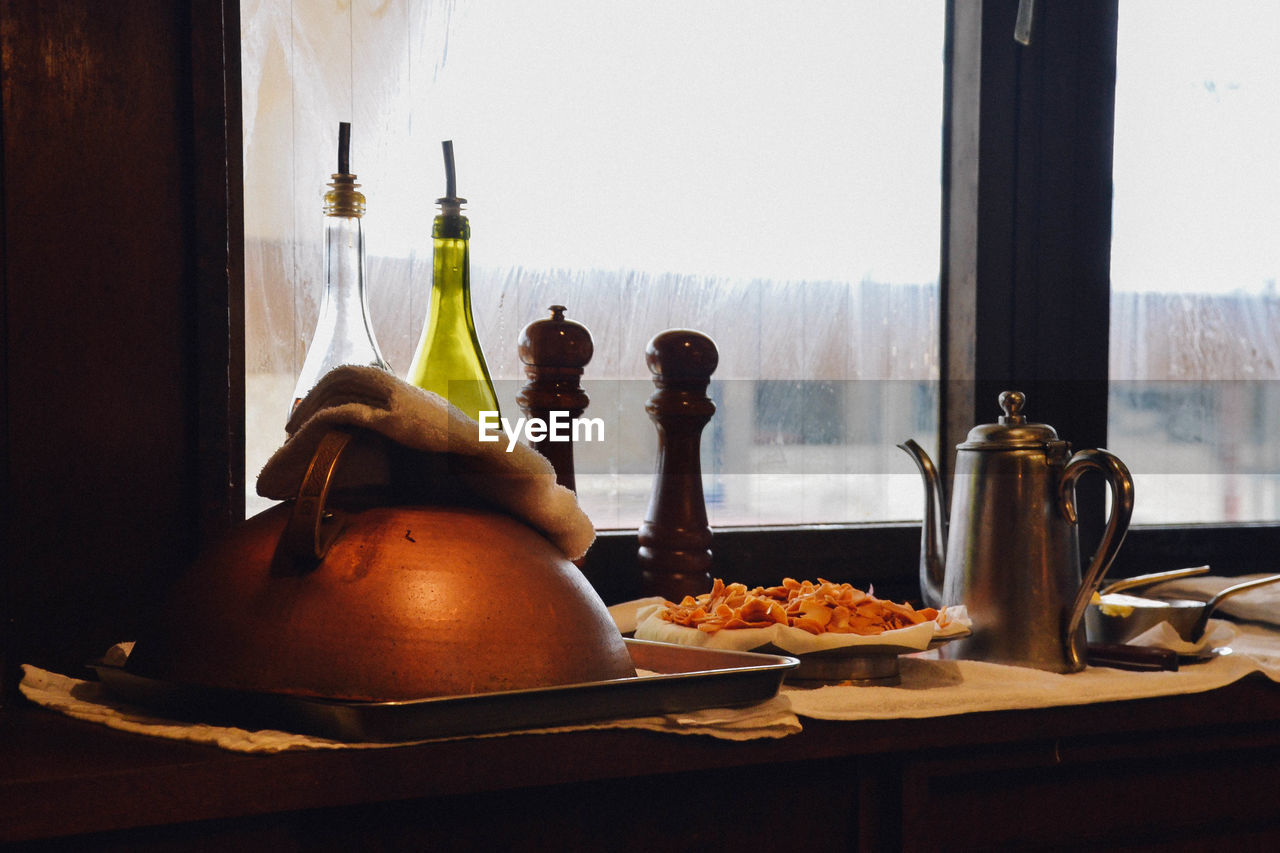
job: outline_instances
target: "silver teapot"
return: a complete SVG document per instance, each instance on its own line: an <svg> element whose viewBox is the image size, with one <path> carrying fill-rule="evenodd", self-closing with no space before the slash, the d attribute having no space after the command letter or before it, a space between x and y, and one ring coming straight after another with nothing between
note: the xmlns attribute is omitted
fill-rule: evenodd
<svg viewBox="0 0 1280 853"><path fill-rule="evenodd" d="M898 445L914 459L924 479L926 494L920 565L921 592L926 606L965 605L973 624L972 633L942 648L945 656L1004 663L1060 672L1076 672L1086 667L1085 611L1126 535L1133 506L1133 481L1127 468L1116 456L1102 449L1075 452L1049 425L1028 423L1022 412L1026 399L1022 392L1006 391L998 399L1004 413L995 424L976 425L957 449L950 522L936 466L913 439ZM1106 475L1111 494L1111 508L1104 533L1087 569L1081 570L1075 490L1076 479L1091 469Z"/></svg>

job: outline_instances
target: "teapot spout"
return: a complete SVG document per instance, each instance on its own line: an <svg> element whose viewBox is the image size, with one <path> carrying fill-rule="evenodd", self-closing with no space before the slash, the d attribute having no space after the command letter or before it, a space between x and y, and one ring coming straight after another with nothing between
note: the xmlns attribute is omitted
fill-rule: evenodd
<svg viewBox="0 0 1280 853"><path fill-rule="evenodd" d="M921 538L920 581L922 599L926 607L938 608L942 606L946 540L948 522L942 485L935 465L923 448L913 439L909 439L898 446L912 457L921 473L925 489L925 504Z"/></svg>

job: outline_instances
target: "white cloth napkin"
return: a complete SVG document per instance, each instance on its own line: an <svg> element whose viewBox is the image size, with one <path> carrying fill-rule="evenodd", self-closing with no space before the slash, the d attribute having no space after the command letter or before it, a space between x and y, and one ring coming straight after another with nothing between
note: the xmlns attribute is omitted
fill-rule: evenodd
<svg viewBox="0 0 1280 853"><path fill-rule="evenodd" d="M608 612L622 634L627 635L636 630L639 620L639 615L642 610L647 612L649 607L661 604L666 600L660 596L651 596L640 599L620 603L608 607Z"/></svg>
<svg viewBox="0 0 1280 853"><path fill-rule="evenodd" d="M1180 655L1198 655L1219 647L1229 646L1237 634L1231 622L1210 618L1201 637L1193 642L1184 639L1169 621L1162 621L1129 640L1127 644L1137 646L1152 646L1173 651Z"/></svg>
<svg viewBox="0 0 1280 853"><path fill-rule="evenodd" d="M379 748L406 745L402 743L349 742L275 730L251 730L238 727L176 721L121 702L109 695L102 685L24 665L20 691L34 703L66 715L124 731L215 746L236 752L271 753L294 750ZM584 724L437 739L441 740L608 729L639 729L680 734L697 734L738 741L762 738L779 738L800 732L801 725L783 694L746 708L710 709L665 715L608 720Z"/></svg>
<svg viewBox="0 0 1280 853"><path fill-rule="evenodd" d="M811 689L783 686L795 712L804 717L832 720L919 718L989 711L1065 706L1203 692L1222 687L1254 672L1261 672L1274 681L1280 681L1280 632L1253 625L1239 625L1232 639L1232 653L1215 657L1205 662L1183 665L1177 672L1134 672L1093 666L1080 673L1066 674L967 660L939 660L934 651L901 659L901 685L891 687L871 686L824 686Z"/></svg>
<svg viewBox="0 0 1280 853"><path fill-rule="evenodd" d="M900 657L901 683L895 686L842 685L800 686L784 683L783 692L797 715L816 719L839 720L921 718L997 710L1009 710L1085 704L1201 692L1224 686L1254 672L1262 672L1274 681L1280 681L1280 631L1261 625L1239 625L1212 618L1200 643L1185 643L1166 622L1154 627L1132 642L1171 648L1182 654L1197 654L1229 645L1232 652L1181 666L1178 672L1136 672L1093 666L1080 673L1064 674L976 661L940 659L937 650ZM620 626L642 623L655 599L644 599L616 605L609 609Z"/></svg>
<svg viewBox="0 0 1280 853"><path fill-rule="evenodd" d="M980 712L1089 704L1211 691L1258 671L1280 683L1280 631L1259 624L1228 625L1225 635L1212 619L1210 635L1217 641L1229 637L1231 653L1219 654L1202 663L1188 663L1175 672L1133 672L1095 666L1070 675L975 661L938 659L936 651L901 657L901 684L892 687L831 685L813 688L784 685L780 696L747 708L725 708L524 731L495 733L484 737L597 729L629 728L684 734L701 734L729 740L784 737L801 731L799 716L829 720L920 718ZM276 752L299 749L377 748L402 744L347 742L277 731L252 731L233 727L177 722L120 702L107 695L101 685L24 665L20 690L31 701L64 714L122 730L213 745L240 752ZM634 613L636 603L628 602L613 609L622 624Z"/></svg>
<svg viewBox="0 0 1280 853"><path fill-rule="evenodd" d="M418 388L376 368L344 366L327 373L298 405L287 426L289 437L266 463L257 480L257 492L264 497L279 500L294 498L321 438L333 427L357 427L375 432L411 450L427 454L448 455L447 471L464 488L531 525L557 545L571 560L581 557L595 539L594 529L573 492L557 484L554 470L546 458L525 443L516 443L509 453L507 441L480 442L479 425L437 394Z"/></svg>

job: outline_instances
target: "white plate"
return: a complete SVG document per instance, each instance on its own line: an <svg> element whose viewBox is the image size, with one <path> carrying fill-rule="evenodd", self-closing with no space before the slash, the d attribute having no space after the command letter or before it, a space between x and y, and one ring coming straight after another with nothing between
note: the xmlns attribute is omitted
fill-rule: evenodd
<svg viewBox="0 0 1280 853"><path fill-rule="evenodd" d="M949 608L950 623L944 628L931 621L874 635L843 633L812 634L802 629L779 624L763 628L724 629L710 633L665 621L658 614L664 605L656 604L639 610L635 638L698 647L796 656L801 666L787 675L788 681L809 681L889 684L898 681L898 656L925 651L970 633L970 622L963 607Z"/></svg>

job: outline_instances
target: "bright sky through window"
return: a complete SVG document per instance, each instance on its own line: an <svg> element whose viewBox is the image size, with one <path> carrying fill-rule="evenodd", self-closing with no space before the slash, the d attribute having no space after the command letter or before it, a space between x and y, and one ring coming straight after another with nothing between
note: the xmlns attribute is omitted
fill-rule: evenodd
<svg viewBox="0 0 1280 853"><path fill-rule="evenodd" d="M1280 31L1280 7L1269 0L1210 2L1203 0L1125 0L1120 4L1114 160L1115 192L1112 284L1118 291L1202 292L1261 291L1274 286L1280 271Z"/></svg>
<svg viewBox="0 0 1280 853"><path fill-rule="evenodd" d="M766 279L870 279L887 284L935 281L938 264L942 3L777 2L637 0L609 4L585 0L532 0L519 3L459 3L449 19L448 45L415 119L415 131L456 142L460 183L484 239L485 262L501 266L614 269ZM393 197L370 211L383 250L406 251L421 241L420 223L378 215L397 206ZM425 191L389 175L376 185L380 197Z"/></svg>

